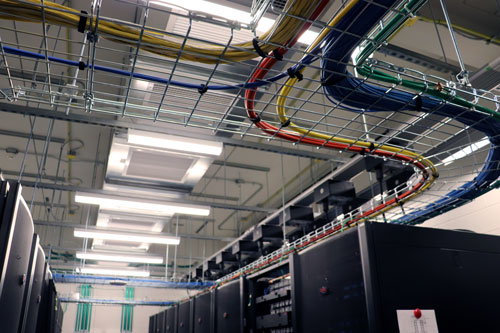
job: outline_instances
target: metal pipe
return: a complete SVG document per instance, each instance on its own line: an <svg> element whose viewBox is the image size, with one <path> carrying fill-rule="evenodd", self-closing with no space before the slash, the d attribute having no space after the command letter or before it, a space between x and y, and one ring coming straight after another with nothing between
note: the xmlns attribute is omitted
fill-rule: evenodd
<svg viewBox="0 0 500 333"><path fill-rule="evenodd" d="M252 165L248 164L231 162L226 161L214 160L212 164L221 166L224 165L227 167L230 167L243 169L255 171L265 172L269 172L271 168L256 165Z"/></svg>
<svg viewBox="0 0 500 333"><path fill-rule="evenodd" d="M83 41L80 50L78 60L78 62L81 62L83 58L83 55L85 48L87 40L87 34L84 33L83 36ZM72 87L76 87L77 80L79 72L79 67L76 67L75 72L71 85ZM71 105L73 98L70 98L68 102L68 105L66 109L65 114L68 115L70 110Z"/></svg>
<svg viewBox="0 0 500 333"><path fill-rule="evenodd" d="M174 257L173 270L173 274L172 276L174 280L176 275L177 258L178 246L175 246L174 251ZM179 220L177 215L176 224L176 228L175 235L176 237L178 236Z"/></svg>
<svg viewBox="0 0 500 333"><path fill-rule="evenodd" d="M56 176L42 175L41 179L43 179L62 182L65 181L65 178ZM1 173L4 175L17 176L19 172L17 171L8 170L0 169L0 173ZM37 174L33 173L23 173L23 176L27 178L36 178L37 176Z"/></svg>
<svg viewBox="0 0 500 333"><path fill-rule="evenodd" d="M135 54L132 65L131 73L129 78L127 87L125 95L125 99L123 105L122 113L122 117L125 116L126 112L127 104L129 97L131 86L133 80L133 76L135 71L137 60L145 29L148 16L149 12L149 0L146 0L146 7L144 13L143 23L141 28L139 37L136 48Z"/></svg>
<svg viewBox="0 0 500 333"><path fill-rule="evenodd" d="M461 72L456 76L458 81L461 83L464 83L468 85L470 84L469 82L468 73L466 69L456 40L451 21L448 14L445 4L443 0L440 0L440 2L446 22L447 22L448 28L453 44L459 63L461 70Z"/></svg>
<svg viewBox="0 0 500 333"><path fill-rule="evenodd" d="M31 137L32 140L45 141L47 140L47 136L34 134L20 132L18 131L14 131L10 130L0 129L0 135L11 136L15 137L26 138L27 139ZM65 140L66 139L60 138L53 137L49 138L49 140L54 143L64 144Z"/></svg>
<svg viewBox="0 0 500 333"><path fill-rule="evenodd" d="M39 168L38 173L34 186L30 207L30 212L31 210L33 205L32 204L34 200L37 190L41 175L45 172L48 150L50 142L49 138L52 134L54 123L54 119L50 119L49 126L47 132L47 140L45 141L42 156L42 160Z"/></svg>
<svg viewBox="0 0 500 333"><path fill-rule="evenodd" d="M27 157L29 146L30 142L34 132L34 128L36 121L37 118L35 114L34 119L31 123L30 129L30 133L28 139L26 143L26 147L23 158L19 174L18 178L18 182L20 182L22 180L22 176L24 172L26 159ZM31 205L33 205L33 201L32 200Z"/></svg>

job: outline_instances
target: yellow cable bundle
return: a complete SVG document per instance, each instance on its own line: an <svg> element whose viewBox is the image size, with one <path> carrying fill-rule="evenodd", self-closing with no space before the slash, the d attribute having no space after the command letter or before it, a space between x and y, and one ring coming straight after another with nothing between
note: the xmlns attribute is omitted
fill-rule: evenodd
<svg viewBox="0 0 500 333"><path fill-rule="evenodd" d="M322 0L296 0L287 2L284 12L289 14L280 15L271 29L259 37L259 40L268 40L267 43L258 43L262 50L267 53L274 49L278 45L283 45L292 38L304 23L306 19L319 4ZM180 59L211 64L217 63L219 58L228 61L242 61L251 59L257 56L251 40L247 42L231 44L225 52L225 47L214 47L207 42L205 46L185 44ZM20 2L12 0L0 0L0 19L34 22L42 22L42 4L40 0L26 0L26 2ZM165 38L158 37L158 33L150 32L146 26L142 39L140 49L171 58L177 58L179 50L181 49L183 38L165 35ZM103 19L98 22L98 33L106 39L136 47L140 37L141 29L127 26L123 24L115 23ZM47 24L52 24L76 28L82 14L77 10L48 1L44 1L44 14ZM86 29L91 30L95 29L95 19L90 27L90 19L88 19Z"/></svg>
<svg viewBox="0 0 500 333"><path fill-rule="evenodd" d="M369 149L375 143L333 136L328 135L303 128L291 122L287 116L285 106L286 100L292 89L298 81L297 77L292 78L290 77L285 83L281 89L278 96L276 109L281 123L288 123L291 130L306 136L333 142L357 146ZM374 217L418 195L428 188L434 182L438 175L437 169L432 162L423 156L412 151L393 146L381 144L375 144L375 149L403 155L411 158L421 163L430 170L430 176L422 187L416 192L401 200L397 203L380 210L369 217ZM331 28L337 24L359 0L351 0L329 23L312 44L308 48L306 52L311 52L325 37ZM300 70L301 75L305 69L305 67Z"/></svg>

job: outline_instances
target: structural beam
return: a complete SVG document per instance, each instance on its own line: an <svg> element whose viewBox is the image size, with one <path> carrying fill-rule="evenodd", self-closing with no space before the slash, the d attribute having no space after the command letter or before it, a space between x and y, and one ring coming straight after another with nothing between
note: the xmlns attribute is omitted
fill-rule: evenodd
<svg viewBox="0 0 500 333"><path fill-rule="evenodd" d="M254 165L240 163L230 162L220 160L217 160L213 161L214 166L215 165L223 166L242 169L249 170L264 172L269 172L271 168Z"/></svg>
<svg viewBox="0 0 500 333"><path fill-rule="evenodd" d="M36 178L40 177L42 179L50 180L52 181L65 182L67 178L47 175L40 175L33 173L29 173L25 172L21 175L24 177L31 178ZM8 176L17 176L19 175L19 171L17 171L5 170L0 168L0 174L2 174Z"/></svg>
<svg viewBox="0 0 500 333"><path fill-rule="evenodd" d="M451 74L456 74L461 71L460 67L439 60L404 48L391 44L383 46L377 51L383 54L395 57L399 59L403 59L409 62L431 69L444 73Z"/></svg>
<svg viewBox="0 0 500 333"><path fill-rule="evenodd" d="M262 143L221 136L216 136L199 133L191 133L181 129L160 127L153 124L144 124L134 123L123 120L118 120L96 116L95 112L91 117L87 114L81 114L71 113L67 115L63 112L2 102L0 105L0 111L24 115L35 116L46 118L79 123L100 126L115 129L133 129L151 132L159 132L171 135L194 138L205 140L222 142L226 145L288 155L322 160L326 160L344 163L345 161L328 153L326 148L324 151L315 149L307 150L300 149L298 144L295 148Z"/></svg>
<svg viewBox="0 0 500 333"><path fill-rule="evenodd" d="M28 133L21 132L2 129L0 129L0 135L24 138L28 139L31 135ZM46 141L47 137L43 135L34 134L30 137L34 140L42 141ZM63 144L65 143L65 139L61 138L53 137L49 137L50 141L54 143Z"/></svg>

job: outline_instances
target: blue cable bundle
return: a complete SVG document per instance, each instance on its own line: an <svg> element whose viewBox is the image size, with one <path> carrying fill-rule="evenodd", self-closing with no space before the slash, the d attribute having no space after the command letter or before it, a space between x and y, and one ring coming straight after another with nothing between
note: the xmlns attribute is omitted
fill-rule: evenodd
<svg viewBox="0 0 500 333"><path fill-rule="evenodd" d="M324 48L322 64L322 81L324 85L324 91L329 100L336 104L340 102L348 110L358 112L371 112L405 110L411 110L425 112L432 112L447 117L451 117L464 124L484 133L490 139L490 151L482 169L473 181L468 182L459 188L447 194L445 198L439 200L402 217L397 223L417 224L421 223L430 217L437 215L462 204L482 194L500 175L500 137L500 121L491 122L491 117L426 95L418 96L407 92L393 89L388 92L388 89L365 83L361 80L354 77L347 71L346 65L349 60L352 49L358 45L362 36L366 35L371 29L384 16L385 11L374 4L366 5L362 8L354 8L339 24L337 28L348 33L336 32L336 36L330 39ZM389 6L395 1L374 1L385 6ZM361 9L367 14L362 15Z"/></svg>

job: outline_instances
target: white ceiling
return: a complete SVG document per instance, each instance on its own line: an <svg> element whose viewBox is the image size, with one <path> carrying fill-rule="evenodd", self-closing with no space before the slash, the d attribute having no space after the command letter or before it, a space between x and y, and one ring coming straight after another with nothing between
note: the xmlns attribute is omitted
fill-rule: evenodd
<svg viewBox="0 0 500 333"><path fill-rule="evenodd" d="M274 140L269 142L257 129L253 128L242 142L259 144L275 152L225 145L223 153L194 187L191 199L202 202L237 205L275 209L294 197L337 166L350 159L346 154ZM83 241L72 236L73 229L60 225L83 224L96 225L97 207L75 204L71 186L102 189L110 145L113 134L113 128L55 119L51 136L66 144L53 142L48 145L46 163L40 183L42 188L36 190L32 212L35 221L42 222L35 227L44 245L60 252L72 253L83 246ZM220 238L237 236L266 216L261 212L213 208L208 218L175 217L163 224L163 232L175 232L177 224L179 234ZM27 137L0 134L0 169L19 173L27 149L23 180L33 182L40 170L38 166L43 161L44 140L31 140L27 147ZM413 26L403 28L390 43L441 61L445 61L434 24L418 21ZM37 51L40 44L42 27L38 24L17 22L15 29L12 21L2 20L0 24L0 34L3 43ZM144 119L126 117L122 118L98 112L90 114L73 107L70 113L94 119L114 119L134 125L147 125L159 132L180 131L186 136L213 135L213 131L197 127L196 120L189 127ZM467 69L476 70L500 56L500 46L456 35ZM190 238L183 238L176 252L178 265L199 264L201 260L220 249L227 241ZM28 134L34 121L33 133L44 138L50 127L50 119L4 112L0 114L0 130ZM449 227L457 217L461 216L459 227L485 232L499 232L490 216L482 216L480 220L467 218L476 208L470 204L425 225ZM489 23L496 16L496 32L500 31L499 11L493 12L479 10L466 21L459 17L460 9L473 6L470 1L448 2L452 21L456 18L461 24L478 31L493 30ZM101 38L97 57L100 65L119 64L130 69L130 59L135 53L135 49ZM96 71L96 97L119 101L128 83L128 79ZM135 6L123 1L103 0L101 15L129 22L140 22L141 12L135 10ZM321 92L315 94L297 115L312 123L327 112L328 103ZM367 121L369 128L382 121L372 134L395 128L410 119L411 114L399 114L383 120L386 114L367 115ZM60 56L71 53L74 60L83 35L72 29L61 29L63 39L69 38L72 42L59 41L55 51ZM338 110L321 125L325 129L339 128L353 120L353 113ZM457 67L457 59L446 27L438 26L447 60ZM376 58L444 77L450 76L391 57L377 54ZM10 68L31 70L35 62L10 56L8 60ZM291 149L303 155L328 154L330 161L276 153L283 148ZM149 25L164 28L169 22L169 16L156 13L151 16ZM364 126L358 118L350 127L347 135L364 136ZM182 97L173 98L171 103L186 103L188 96L197 96L197 92L186 93L179 89L171 93ZM51 68L54 77L70 75L66 66L54 64ZM72 0L71 8L89 10L89 1ZM57 183L69 190L48 190L56 175L65 179ZM278 86L272 85L261 99L264 103L274 97ZM33 196L33 187L25 186L22 192L29 205ZM151 245L148 252L165 255L165 246ZM325 21L340 3L335 0L329 11L321 20ZM198 104L199 114L217 106ZM37 36L20 33L18 43L13 29L39 34ZM240 140L240 135L225 132L218 135ZM8 88L8 81L2 75L0 88ZM76 156L73 160L68 158L70 145ZM234 97L215 94L214 98L226 98L228 102ZM18 154L7 153L6 148L17 148ZM498 195L488 196L495 207ZM309 78L316 70L311 68L304 73ZM141 102L141 91L137 91L135 103ZM55 36L58 28L53 26L48 34ZM424 138L422 142L433 145L432 138ZM164 63L151 62L150 66L162 67ZM18 179L15 175L5 173L7 179ZM40 75L46 73L45 67L39 66ZM271 110L266 112L266 116L275 118ZM28 107L38 107L37 103L29 102ZM73 267L79 263L68 262L67 267ZM62 112L65 108L57 107L53 111ZM451 126L442 130L457 131ZM26 82L18 80L15 85L22 85ZM316 90L317 81L309 88ZM175 258L171 247L170 260ZM79 73L82 81L86 73ZM50 109L50 105L41 105L45 109ZM303 98L314 91L308 90ZM365 178L358 186L366 184ZM25 101L16 105L26 106ZM207 77L197 72L198 77ZM306 85L306 80L297 87ZM431 135L440 136L439 131ZM474 227L483 223L485 227ZM293 59L299 58L300 54L296 54ZM483 154L475 157L484 159ZM53 207L49 213L46 207ZM432 0L433 5L439 1Z"/></svg>

